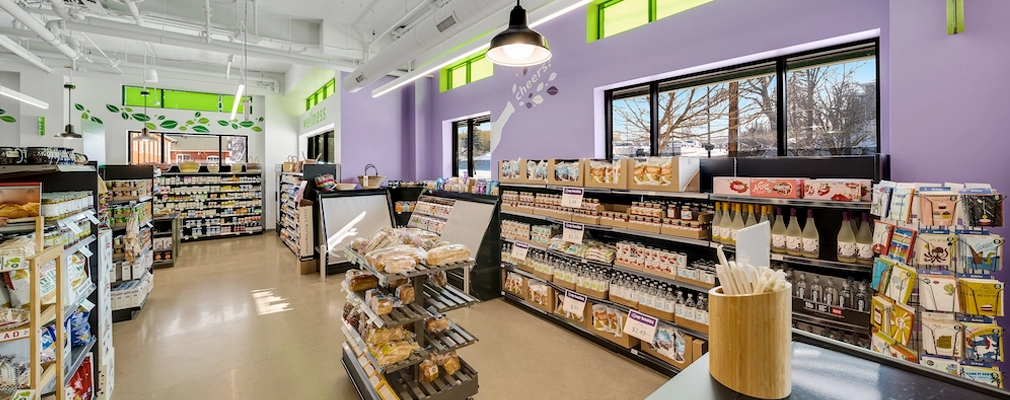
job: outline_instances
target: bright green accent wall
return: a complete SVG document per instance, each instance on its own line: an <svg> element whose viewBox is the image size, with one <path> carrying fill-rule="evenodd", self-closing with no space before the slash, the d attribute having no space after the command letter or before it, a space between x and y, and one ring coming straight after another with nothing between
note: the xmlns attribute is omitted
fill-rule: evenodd
<svg viewBox="0 0 1010 400"><path fill-rule="evenodd" d="M439 76L440 88L440 92L442 92L460 87L478 80L493 76L494 68L493 64L486 58L485 53L481 52L469 58L444 68L440 69Z"/></svg>
<svg viewBox="0 0 1010 400"><path fill-rule="evenodd" d="M674 15L715 0L598 0L589 4L586 9L586 39L588 43L625 32L669 16Z"/></svg>

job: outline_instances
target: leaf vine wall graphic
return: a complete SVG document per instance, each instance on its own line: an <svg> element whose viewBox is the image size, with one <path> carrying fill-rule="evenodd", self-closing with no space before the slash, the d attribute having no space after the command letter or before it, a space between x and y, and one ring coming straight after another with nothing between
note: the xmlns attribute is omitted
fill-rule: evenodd
<svg viewBox="0 0 1010 400"><path fill-rule="evenodd" d="M0 121L7 123L14 123L16 122L16 118L12 116L8 115L5 115L6 111L2 109L0 109Z"/></svg>
<svg viewBox="0 0 1010 400"><path fill-rule="evenodd" d="M130 107L121 107L111 104L106 104L106 110L111 113L117 114L124 120L132 120L143 123L150 130L156 130L160 129L181 131L186 132L190 131L198 133L210 133L212 120L198 111L194 113L194 117L185 121L170 120L166 115L148 114L141 112L136 112ZM216 124L225 128L229 127L235 130L248 129L258 133L263 132L261 124L265 119L259 116L255 121L251 120L238 121L216 120ZM82 113L80 118L100 124L105 124L102 120L95 116L91 111L80 104L75 104L75 108ZM5 117L0 116L0 121Z"/></svg>

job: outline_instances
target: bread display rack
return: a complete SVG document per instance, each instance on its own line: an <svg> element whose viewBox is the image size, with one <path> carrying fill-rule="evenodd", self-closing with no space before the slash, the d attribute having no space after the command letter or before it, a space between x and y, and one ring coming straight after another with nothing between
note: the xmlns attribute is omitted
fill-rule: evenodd
<svg viewBox="0 0 1010 400"><path fill-rule="evenodd" d="M420 381L420 368L413 368L434 354L440 354L456 350L476 343L478 339L458 325L452 324L449 330L441 333L430 333L425 328L425 318L474 304L476 300L449 286L439 287L426 281L427 274L472 267L475 263L473 259L461 262L435 267L418 264L416 271L400 274L392 274L381 272L369 265L364 256L348 247L345 252L347 259L361 269L377 277L381 286L393 279L408 278L417 292L417 297L413 303L401 308L396 308L388 315L377 316L365 302L363 293L350 291L345 282L344 288L348 293L348 302L362 305L369 322L381 327L405 326L405 330L413 331L420 349L405 360L381 367L368 351L366 343L353 327L346 320L342 329L347 339L343 347L342 363L362 399L387 400L391 398L445 400L470 398L478 392L477 372L460 357L460 369L449 376L441 374L431 383Z"/></svg>

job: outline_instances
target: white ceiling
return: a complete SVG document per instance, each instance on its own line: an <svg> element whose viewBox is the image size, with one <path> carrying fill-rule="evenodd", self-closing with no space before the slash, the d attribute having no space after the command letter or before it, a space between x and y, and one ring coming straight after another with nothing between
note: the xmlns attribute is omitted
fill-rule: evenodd
<svg viewBox="0 0 1010 400"><path fill-rule="evenodd" d="M248 18L250 76L275 77L285 73L293 63L348 71L364 59L366 48L374 55L394 39L391 34L378 38L414 9L420 10L399 25L409 25L447 0L210 0L211 41L207 43L201 38L206 20L205 10L206 0L146 0L136 3L146 26L139 27L121 0L97 0L106 12L94 6L86 9L82 4L95 0L73 0L65 3L86 13L84 21L72 21L67 26L70 34L82 44L82 52L91 60L79 59L76 66L87 71L119 74L120 69L130 75L142 71L145 49L150 62L167 69L192 70L205 74L224 74L231 53L241 53L241 37L242 21ZM22 26L15 24L14 17L0 10L0 34L6 34L45 60L46 64L55 68L71 64L69 60ZM43 22L58 18L46 0L21 1L26 9ZM242 57L237 57L230 74L234 80L243 66ZM188 42L160 43L165 36L179 35ZM114 62L121 66L118 70L113 67ZM99 48L108 56L101 56ZM257 54L258 50L271 54Z"/></svg>

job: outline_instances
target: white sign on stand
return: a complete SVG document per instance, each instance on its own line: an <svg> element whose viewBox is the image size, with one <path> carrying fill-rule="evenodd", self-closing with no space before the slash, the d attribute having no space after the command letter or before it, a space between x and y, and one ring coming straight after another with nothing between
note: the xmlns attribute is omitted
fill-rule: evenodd
<svg viewBox="0 0 1010 400"><path fill-rule="evenodd" d="M587 297L570 290L568 290L565 295L562 306L563 311L576 315L583 315L587 300Z"/></svg>
<svg viewBox="0 0 1010 400"><path fill-rule="evenodd" d="M528 253L529 245L526 243L518 241L515 241L512 248L511 257L516 260L525 260Z"/></svg>
<svg viewBox="0 0 1010 400"><path fill-rule="evenodd" d="M737 236L736 257L737 262L743 265L750 265L756 268L765 267L770 267L770 262L771 254L770 247L771 235L769 222L766 221L759 224L739 230Z"/></svg>
<svg viewBox="0 0 1010 400"><path fill-rule="evenodd" d="M624 327L624 333L637 338L648 343L653 343L655 336L658 323L658 319L641 313L635 310L630 310L627 320Z"/></svg>
<svg viewBox="0 0 1010 400"><path fill-rule="evenodd" d="M564 188L562 193L561 204L562 207L575 208L581 208L584 194L584 189L580 188Z"/></svg>
<svg viewBox="0 0 1010 400"><path fill-rule="evenodd" d="M564 222L563 229L563 234L562 239L567 242L578 244L582 244L585 228L583 224L574 223L570 222Z"/></svg>

